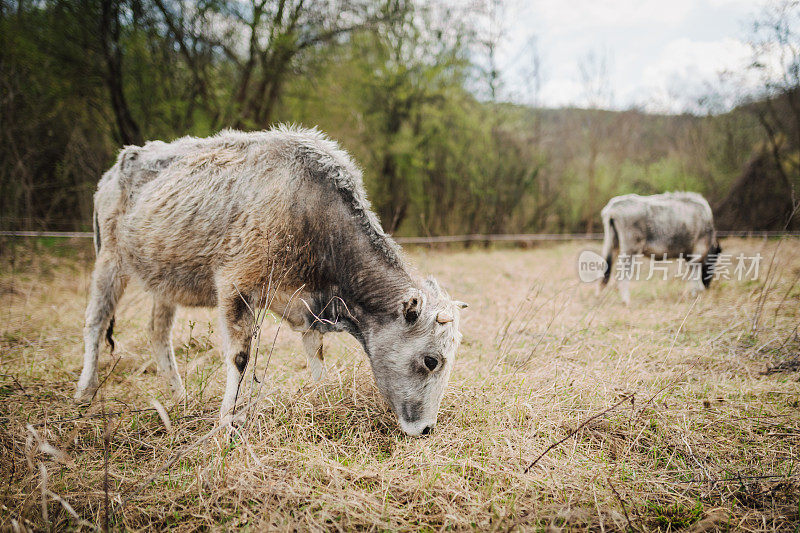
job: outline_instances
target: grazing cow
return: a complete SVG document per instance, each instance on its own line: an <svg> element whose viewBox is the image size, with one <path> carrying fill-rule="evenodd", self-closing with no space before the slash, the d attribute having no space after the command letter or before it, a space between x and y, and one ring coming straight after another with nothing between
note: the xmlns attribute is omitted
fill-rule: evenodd
<svg viewBox="0 0 800 533"><path fill-rule="evenodd" d="M710 285L717 257L721 251L716 238L712 212L708 203L700 194L689 192L671 192L649 196L630 194L612 198L601 212L604 230L603 256L606 262L606 268L598 289L602 289L609 281L613 261L612 250L617 247L620 255L626 258L619 286L622 299L626 304L630 304L629 283L631 258L638 254L653 254L657 259L683 257L688 260L692 270L693 291L701 291Z"/></svg>
<svg viewBox="0 0 800 533"><path fill-rule="evenodd" d="M420 436L432 431L460 341L459 311L467 305L450 299L433 278L419 279L408 269L395 242L383 231L366 198L360 171L347 154L318 131L282 126L269 131L250 133L229 130L207 139L186 137L170 143L150 142L143 147L129 146L122 150L115 165L101 178L95 198L94 230L97 255L84 327L84 366L77 385L76 400L90 401L98 387L97 357L104 331L110 342L115 307L130 278L137 278L154 298L150 328L159 373L166 376L176 396L184 394L171 343L171 331L177 306L217 306L227 374L221 417L226 422L233 414L241 380L248 363L255 323L253 310L264 304L265 289L271 288L267 306L301 333L312 376L318 380L323 374L322 334L344 331L353 335L365 348L378 387L396 414L403 432Z"/></svg>

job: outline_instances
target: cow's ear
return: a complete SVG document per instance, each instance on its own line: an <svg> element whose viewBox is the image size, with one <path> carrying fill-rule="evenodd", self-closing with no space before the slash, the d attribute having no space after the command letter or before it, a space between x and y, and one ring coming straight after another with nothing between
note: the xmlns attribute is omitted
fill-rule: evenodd
<svg viewBox="0 0 800 533"><path fill-rule="evenodd" d="M403 303L403 314L407 323L412 323L416 321L421 313L422 303L422 294L415 290L414 293L407 296Z"/></svg>

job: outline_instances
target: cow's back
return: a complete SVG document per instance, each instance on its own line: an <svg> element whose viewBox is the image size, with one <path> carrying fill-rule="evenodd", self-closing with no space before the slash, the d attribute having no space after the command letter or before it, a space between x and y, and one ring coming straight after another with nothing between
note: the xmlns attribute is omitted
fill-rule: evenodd
<svg viewBox="0 0 800 533"><path fill-rule="evenodd" d="M710 242L714 237L713 218L710 207L705 199L697 193L685 192L671 192L649 196L631 194L613 198L603 210L602 214L605 220L612 220L617 231L621 233L621 239L628 243L630 247L642 253L663 254L674 256L681 254L691 254L699 241Z"/></svg>
<svg viewBox="0 0 800 533"><path fill-rule="evenodd" d="M318 158L329 158L335 165L341 156L316 132L280 129L266 132L248 133L228 131L207 139L184 138L172 143L149 143L143 147L126 147L115 166L105 177L98 190L98 211L112 222L117 253L127 269L141 279L149 290L170 296L183 305L216 305L215 276L233 263L251 264L261 268L272 260L269 256L296 244L285 242L308 222L296 219L322 215L320 206L332 212L343 209L339 195L325 197L325 191L311 180L300 156L311 152Z"/></svg>

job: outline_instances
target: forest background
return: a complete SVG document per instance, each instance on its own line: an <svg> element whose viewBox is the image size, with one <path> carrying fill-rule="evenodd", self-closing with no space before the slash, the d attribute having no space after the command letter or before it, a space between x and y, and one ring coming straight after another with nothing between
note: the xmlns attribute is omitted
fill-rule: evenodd
<svg viewBox="0 0 800 533"><path fill-rule="evenodd" d="M386 230L397 235L424 235L599 232L599 213L606 201L617 194L691 190L705 194L714 208L719 229L746 230L798 229L796 191L800 183L800 38L794 27L800 15L797 2L776 1L752 20L749 42L754 58L749 68L763 80L758 91L742 89L733 108L720 105L719 88L711 86L689 113L665 115L608 106L609 71L604 55L589 53L577 66L588 106L553 109L513 103L500 98L502 79L495 56L502 41L503 2L496 0L465 4L403 0L0 0L0 230L86 230L91 227L92 195L101 174L113 164L119 147L155 139L170 140L185 135L206 136L228 127L257 131L280 121L320 128L353 154L364 170L366 188ZM541 85L540 57L548 51L532 48L520 54L533 102Z"/></svg>

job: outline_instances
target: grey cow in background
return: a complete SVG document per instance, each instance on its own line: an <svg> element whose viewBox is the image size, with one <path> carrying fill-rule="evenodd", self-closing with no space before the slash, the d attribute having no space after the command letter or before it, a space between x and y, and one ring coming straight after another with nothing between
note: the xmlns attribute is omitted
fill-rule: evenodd
<svg viewBox="0 0 800 533"><path fill-rule="evenodd" d="M167 378L176 396L184 393L170 338L177 305L217 307L227 372L225 393L220 413L223 420L231 420L250 353L251 340L256 327L253 310L266 305L301 333L310 371L317 380L324 374L322 334L341 331L351 333L365 348L377 385L396 414L402 430L413 436L432 431L461 337L458 327L461 302L451 300L432 278L423 279L412 273L395 242L383 231L366 198L361 173L348 154L316 130L282 127L262 132L225 131L206 139L186 137L170 143L156 142L123 148L115 165L101 178L95 198L95 246L97 255L84 327L84 366L77 385L76 400L91 401L99 385L97 363L99 347L104 333L110 342L116 305L130 279L138 279L153 297L151 336L159 373Z"/></svg>
<svg viewBox="0 0 800 533"><path fill-rule="evenodd" d="M626 264L621 264L623 272L618 284L622 299L626 304L630 304L629 282L631 263L630 258L638 254L651 254L657 259L684 257L691 262L693 291L701 291L708 287L713 277L714 266L721 249L717 241L712 212L708 203L700 194L691 192L669 192L650 196L630 194L612 198L601 212L604 229L604 240L602 254L606 262L606 268L598 289L602 289L610 280L613 261L613 250L618 249L620 256L626 256Z"/></svg>

